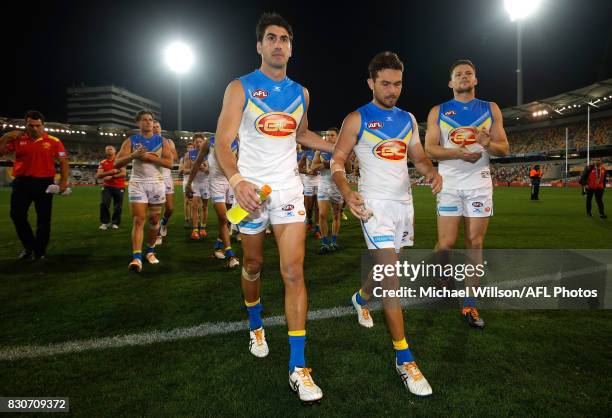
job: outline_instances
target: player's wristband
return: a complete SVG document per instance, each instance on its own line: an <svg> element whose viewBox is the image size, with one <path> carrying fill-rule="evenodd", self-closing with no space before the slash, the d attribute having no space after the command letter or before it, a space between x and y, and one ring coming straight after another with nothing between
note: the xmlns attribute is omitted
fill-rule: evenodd
<svg viewBox="0 0 612 418"><path fill-rule="evenodd" d="M234 189L237 184L242 181L246 181L245 180L240 173L236 173L229 179L229 183L231 188Z"/></svg>

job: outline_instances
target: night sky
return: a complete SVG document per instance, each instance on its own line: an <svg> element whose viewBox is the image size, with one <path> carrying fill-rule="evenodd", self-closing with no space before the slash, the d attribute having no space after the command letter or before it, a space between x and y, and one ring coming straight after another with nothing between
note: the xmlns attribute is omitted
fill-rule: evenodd
<svg viewBox="0 0 612 418"><path fill-rule="evenodd" d="M418 121L424 121L431 107L452 97L447 85L449 64L456 59L469 58L476 64L479 83L477 97L497 102L502 108L515 105L516 26L508 18L501 0L326 2L264 2L202 1L171 1L23 2L4 13L3 22L12 21L15 29L2 31L3 67L13 72L12 79L4 78L0 116L19 117L29 108L41 110L49 121L66 121L65 91L68 86L115 84L161 103L164 129L176 128L177 77L166 68L161 55L165 45L178 38L193 46L197 59L196 66L183 80L183 129L214 131L225 88L230 81L259 67L261 58L256 54L254 27L258 17L263 11L278 11L293 25L295 39L287 76L309 88L311 97L309 117L311 129L321 129L340 124L345 115L372 99L366 83L368 61L378 52L385 50L397 52L405 64L403 93L398 105L414 113ZM540 10L524 23L524 101L528 102L585 86L596 81L612 77L612 0L545 0Z"/></svg>

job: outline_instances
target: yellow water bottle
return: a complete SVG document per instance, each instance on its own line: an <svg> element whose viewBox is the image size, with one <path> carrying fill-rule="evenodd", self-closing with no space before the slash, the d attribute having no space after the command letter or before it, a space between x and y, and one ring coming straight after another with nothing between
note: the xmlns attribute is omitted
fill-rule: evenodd
<svg viewBox="0 0 612 418"><path fill-rule="evenodd" d="M227 211L227 217L229 221L233 224L239 224L243 219L250 214L238 204L237 204ZM266 184L261 189L258 194L262 202L266 200L270 194L271 194L272 190L270 186Z"/></svg>

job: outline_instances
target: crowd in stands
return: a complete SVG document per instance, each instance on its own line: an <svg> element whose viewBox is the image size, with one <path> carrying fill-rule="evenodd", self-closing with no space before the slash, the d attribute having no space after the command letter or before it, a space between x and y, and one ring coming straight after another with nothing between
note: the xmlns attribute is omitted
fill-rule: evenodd
<svg viewBox="0 0 612 418"><path fill-rule="evenodd" d="M586 121L578 124L573 124L565 126L543 128L509 133L508 138L510 149L510 154L515 154L557 150L565 150L565 128L568 127L568 149L587 147L587 126ZM591 121L591 146L606 145L612 145L612 118L596 120Z"/></svg>

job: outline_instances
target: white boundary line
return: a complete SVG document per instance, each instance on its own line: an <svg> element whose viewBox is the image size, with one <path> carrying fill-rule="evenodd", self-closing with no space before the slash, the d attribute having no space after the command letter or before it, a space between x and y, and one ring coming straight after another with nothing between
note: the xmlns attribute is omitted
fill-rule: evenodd
<svg viewBox="0 0 612 418"><path fill-rule="evenodd" d="M249 330L249 321L237 321L233 322L225 322L205 323L190 327L177 328L167 331L155 331L89 339L78 340L46 345L19 346L0 349L0 361L10 361L27 358L34 358L110 348L119 348L129 346L142 346L156 343L230 333ZM498 287L505 289L548 281L556 281L566 278L592 273L605 271L610 272L610 265L602 265L594 267L581 269L569 272L536 276L499 283ZM321 320L333 318L338 318L356 314L353 306L344 306L317 310L309 312L307 320ZM285 315L264 318L265 327L285 325ZM417 301L402 300L402 307L415 306L433 302L433 299L423 298ZM370 305L370 311L378 311L382 309L382 304L377 300Z"/></svg>

